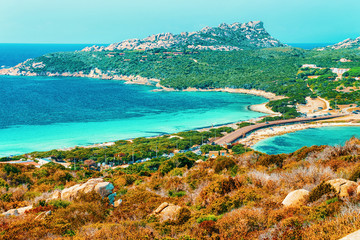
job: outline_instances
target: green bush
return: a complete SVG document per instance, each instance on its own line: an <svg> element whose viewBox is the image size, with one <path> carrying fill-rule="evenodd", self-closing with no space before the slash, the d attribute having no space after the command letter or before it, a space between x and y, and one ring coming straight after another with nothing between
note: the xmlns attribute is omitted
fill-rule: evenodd
<svg viewBox="0 0 360 240"><path fill-rule="evenodd" d="M208 216L203 216L198 218L196 221L198 223L200 223L204 221L217 221L218 217L217 217L214 215L206 215Z"/></svg>
<svg viewBox="0 0 360 240"><path fill-rule="evenodd" d="M182 208L181 208L177 216L177 221L176 223L181 225L182 224L186 223L191 217L191 213L189 209L184 207Z"/></svg>
<svg viewBox="0 0 360 240"><path fill-rule="evenodd" d="M238 144L234 146L230 149L232 150L234 154L241 154L245 152L246 152L246 147L245 149L244 145L240 144Z"/></svg>
<svg viewBox="0 0 360 240"><path fill-rule="evenodd" d="M332 193L336 193L334 188L328 183L323 182L316 187L309 193L309 197L308 198L310 202L313 202L321 198L323 195Z"/></svg>
<svg viewBox="0 0 360 240"><path fill-rule="evenodd" d="M183 176L184 172L184 169L182 168L176 168L172 170L171 170L169 174L172 176Z"/></svg>
<svg viewBox="0 0 360 240"><path fill-rule="evenodd" d="M360 177L360 167L357 167L351 174L349 178L349 180L354 181L356 182Z"/></svg>
<svg viewBox="0 0 360 240"><path fill-rule="evenodd" d="M182 197L186 195L186 193L187 192L183 191L170 190L169 192L169 196L172 197Z"/></svg>
<svg viewBox="0 0 360 240"><path fill-rule="evenodd" d="M236 165L235 161L231 158L222 156L220 156L215 159L213 164L213 168L216 173L218 173L223 170L225 169L229 169L229 170Z"/></svg>
<svg viewBox="0 0 360 240"><path fill-rule="evenodd" d="M4 179L0 178L0 188L4 188L2 187L7 188L8 188L8 184L7 183Z"/></svg>
<svg viewBox="0 0 360 240"><path fill-rule="evenodd" d="M21 170L14 166L10 164L5 164L3 168L5 172L9 175L11 173L12 173L16 174L21 172Z"/></svg>
<svg viewBox="0 0 360 240"><path fill-rule="evenodd" d="M272 165L274 164L279 167L281 168L283 164L283 162L286 156L285 154L280 154L276 155L264 155L260 157L258 162L259 164L267 167Z"/></svg>
<svg viewBox="0 0 360 240"><path fill-rule="evenodd" d="M71 204L70 202L62 200L52 200L48 202L48 204L54 206L56 208L65 208Z"/></svg>

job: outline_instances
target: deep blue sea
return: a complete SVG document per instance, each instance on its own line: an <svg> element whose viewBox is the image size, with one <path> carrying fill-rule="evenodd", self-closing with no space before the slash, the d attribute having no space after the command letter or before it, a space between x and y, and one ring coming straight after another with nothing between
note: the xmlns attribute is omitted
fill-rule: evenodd
<svg viewBox="0 0 360 240"><path fill-rule="evenodd" d="M65 78L0 76L0 156L5 156L52 149L93 144L108 141L169 133L249 119L264 115L247 109L248 105L266 102L264 98L249 95L213 92L152 92L153 87L137 85L128 85L121 81L80 78ZM48 52L81 50L85 45L34 45L0 44L0 59L1 65L12 66L31 57L35 57Z"/></svg>

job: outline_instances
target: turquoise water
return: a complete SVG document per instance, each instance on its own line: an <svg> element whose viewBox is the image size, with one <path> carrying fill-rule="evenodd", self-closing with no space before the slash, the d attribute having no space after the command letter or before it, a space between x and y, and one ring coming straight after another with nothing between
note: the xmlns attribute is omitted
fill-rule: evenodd
<svg viewBox="0 0 360 240"><path fill-rule="evenodd" d="M342 145L353 136L360 137L360 127L327 127L315 128L307 129L282 135L268 138L261 141L254 145L253 149L269 154L291 153L299 149L304 146L323 145Z"/></svg>
<svg viewBox="0 0 360 240"><path fill-rule="evenodd" d="M120 81L78 78L22 77L0 76L0 156L5 156L52 149L93 144L108 141L146 136L152 136L242 120L258 117L264 114L247 110L248 105L266 102L264 98L248 95L232 93L210 92L152 92L153 87L137 85L128 85Z"/></svg>

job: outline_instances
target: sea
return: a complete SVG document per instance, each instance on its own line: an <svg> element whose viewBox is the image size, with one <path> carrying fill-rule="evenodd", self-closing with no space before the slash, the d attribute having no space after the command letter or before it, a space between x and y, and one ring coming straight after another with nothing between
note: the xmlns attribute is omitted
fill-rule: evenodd
<svg viewBox="0 0 360 240"><path fill-rule="evenodd" d="M93 79L85 78L0 76L0 156L18 155L35 151L42 151L79 146L138 137L148 137L228 123L259 117L265 114L248 110L248 105L268 102L265 98L250 95L219 92L154 92L154 87L139 85L132 85L126 84L122 81ZM12 66L27 59L42 55L49 52L80 50L89 45L37 44L0 44L0 66Z"/></svg>
<svg viewBox="0 0 360 240"><path fill-rule="evenodd" d="M121 81L83 78L53 77L34 77L0 76L0 157L18 155L35 151L43 151L88 145L131 138L156 136L245 120L262 116L262 113L254 112L248 109L248 105L264 103L267 99L256 96L235 93L213 92L156 92L154 87L139 85L128 85ZM342 144L352 136L360 132L360 128L354 127L339 127L333 128L309 129L266 139L256 144L255 149L269 154L290 153L304 146L327 144L331 145ZM75 51L94 44L0 44L0 67L8 67L13 66L29 58L33 58L51 52ZM328 43L307 44L288 44L297 47L309 49L330 45Z"/></svg>
<svg viewBox="0 0 360 240"><path fill-rule="evenodd" d="M300 48L308 50L316 48L320 48L324 47L335 44L333 43L287 43L287 45L294 47Z"/></svg>
<svg viewBox="0 0 360 240"><path fill-rule="evenodd" d="M353 137L360 138L360 127L356 126L329 126L331 127L311 128L268 138L261 141L254 145L253 147L255 150L269 154L291 153L305 146L309 147L315 145L328 145L332 146L339 145L344 145L346 141Z"/></svg>

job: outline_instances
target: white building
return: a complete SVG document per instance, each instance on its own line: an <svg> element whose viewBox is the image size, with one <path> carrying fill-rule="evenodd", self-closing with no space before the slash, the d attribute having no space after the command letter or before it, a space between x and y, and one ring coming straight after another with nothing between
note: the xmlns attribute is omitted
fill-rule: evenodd
<svg viewBox="0 0 360 240"><path fill-rule="evenodd" d="M41 166L48 163L52 162L51 158L36 158L36 159L40 165Z"/></svg>

